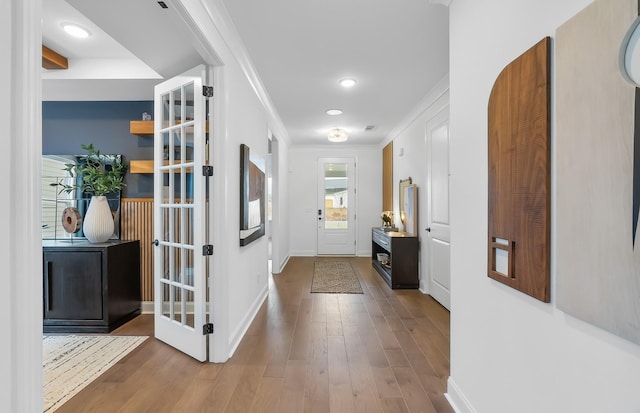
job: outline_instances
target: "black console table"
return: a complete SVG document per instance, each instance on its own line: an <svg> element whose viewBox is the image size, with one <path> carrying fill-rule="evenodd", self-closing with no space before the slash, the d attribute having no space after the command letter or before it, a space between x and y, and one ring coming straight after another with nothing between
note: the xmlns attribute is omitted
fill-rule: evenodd
<svg viewBox="0 0 640 413"><path fill-rule="evenodd" d="M416 236L412 236L404 232L385 232L383 229L374 227L372 230L372 265L392 289L408 288L419 288L418 267L418 261L419 241ZM378 259L378 253L389 254L389 262L383 265Z"/></svg>
<svg viewBox="0 0 640 413"><path fill-rule="evenodd" d="M103 243L93 244L85 240L43 240L43 332L108 333L138 315L141 309L140 264L140 241L124 241L116 240Z"/></svg>

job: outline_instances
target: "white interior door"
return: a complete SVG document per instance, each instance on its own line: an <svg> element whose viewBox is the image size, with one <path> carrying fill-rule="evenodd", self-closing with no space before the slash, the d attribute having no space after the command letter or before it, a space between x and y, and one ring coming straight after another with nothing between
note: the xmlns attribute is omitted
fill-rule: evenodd
<svg viewBox="0 0 640 413"><path fill-rule="evenodd" d="M450 309L450 226L449 203L449 107L447 106L427 123L426 131L428 203L427 222L427 247L422 250L422 262L428 264L428 288L430 295L448 309Z"/></svg>
<svg viewBox="0 0 640 413"><path fill-rule="evenodd" d="M317 223L317 255L355 255L356 250L355 239L355 170L356 164L354 158L318 158L318 200Z"/></svg>
<svg viewBox="0 0 640 413"><path fill-rule="evenodd" d="M202 333L206 322L206 258L204 254L206 239L205 178L202 173L205 162L205 145L206 99L203 95L203 81L206 77L206 68L202 66L155 86L154 157L154 221L155 247L154 289L155 337L202 362L206 359L206 336Z"/></svg>

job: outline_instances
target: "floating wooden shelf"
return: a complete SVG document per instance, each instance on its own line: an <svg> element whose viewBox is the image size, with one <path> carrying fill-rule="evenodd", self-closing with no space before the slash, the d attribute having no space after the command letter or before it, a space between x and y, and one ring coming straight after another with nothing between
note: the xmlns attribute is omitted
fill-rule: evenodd
<svg viewBox="0 0 640 413"><path fill-rule="evenodd" d="M129 169L130 173L135 174L154 174L154 160L130 160L129 163ZM192 172L192 167L187 167L185 172L189 173ZM164 161L166 166L168 163L168 161Z"/></svg>
<svg viewBox="0 0 640 413"><path fill-rule="evenodd" d="M153 119L148 121L130 121L130 133L137 135L154 135L154 123ZM206 132L208 133L209 129L208 124L206 126ZM192 131L192 128L187 128L187 131Z"/></svg>
<svg viewBox="0 0 640 413"><path fill-rule="evenodd" d="M130 173L135 174L147 173L154 174L154 160L130 160L129 163L129 167Z"/></svg>
<svg viewBox="0 0 640 413"><path fill-rule="evenodd" d="M154 123L153 119L148 121L130 121L130 133L138 135L154 135Z"/></svg>

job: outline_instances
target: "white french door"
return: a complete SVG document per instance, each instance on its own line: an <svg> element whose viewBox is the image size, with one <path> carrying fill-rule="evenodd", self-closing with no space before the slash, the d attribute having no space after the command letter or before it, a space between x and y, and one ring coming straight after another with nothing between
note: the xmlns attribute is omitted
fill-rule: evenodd
<svg viewBox="0 0 640 413"><path fill-rule="evenodd" d="M155 86L154 157L154 233L155 237L154 278L154 311L155 337L200 361L206 360L207 354L205 328L206 322L206 237L207 209L204 171L206 146L206 98L203 93L203 86L207 73L206 66L201 66Z"/></svg>
<svg viewBox="0 0 640 413"><path fill-rule="evenodd" d="M427 209L427 248L423 249L422 262L428 265L429 294L446 308L450 309L450 229L449 196L449 128L448 105L429 121L426 128L428 204Z"/></svg>
<svg viewBox="0 0 640 413"><path fill-rule="evenodd" d="M355 239L355 168L356 164L354 158L318 158L318 201L317 224L317 255L355 255L356 250Z"/></svg>

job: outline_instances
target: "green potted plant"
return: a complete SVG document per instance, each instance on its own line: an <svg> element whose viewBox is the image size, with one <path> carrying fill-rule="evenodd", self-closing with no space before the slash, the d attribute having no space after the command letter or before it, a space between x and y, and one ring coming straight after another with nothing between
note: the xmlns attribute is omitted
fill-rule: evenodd
<svg viewBox="0 0 640 413"><path fill-rule="evenodd" d="M72 185L61 183L62 191L69 192L77 190L83 195L91 196L89 207L83 219L83 233L88 240L93 243L105 242L110 238L114 231L113 215L107 201L106 195L119 191L126 186L124 178L127 167L120 155L104 155L91 144L80 146L88 153L79 158L78 164L65 164L65 170L72 178L76 178L76 183Z"/></svg>

